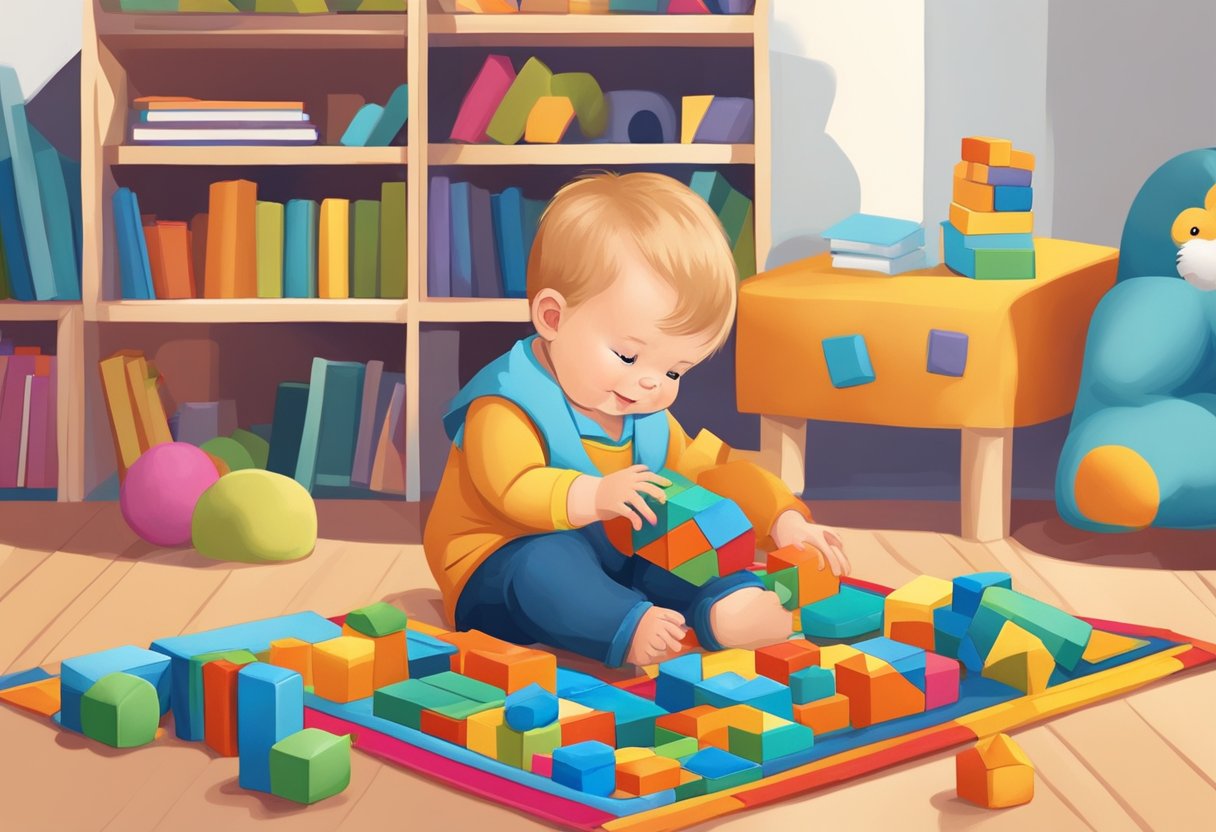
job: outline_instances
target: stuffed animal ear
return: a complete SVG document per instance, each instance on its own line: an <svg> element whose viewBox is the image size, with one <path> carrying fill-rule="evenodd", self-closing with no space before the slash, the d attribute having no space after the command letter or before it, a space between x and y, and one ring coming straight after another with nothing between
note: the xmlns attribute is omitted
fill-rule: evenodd
<svg viewBox="0 0 1216 832"><path fill-rule="evenodd" d="M1205 197L1204 206L1206 210L1216 212L1216 184L1210 189L1209 189Z"/></svg>

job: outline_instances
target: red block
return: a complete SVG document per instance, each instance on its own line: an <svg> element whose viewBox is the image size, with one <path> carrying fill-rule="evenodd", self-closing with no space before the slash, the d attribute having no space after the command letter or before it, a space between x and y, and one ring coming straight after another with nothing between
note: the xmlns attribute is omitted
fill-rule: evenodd
<svg viewBox="0 0 1216 832"><path fill-rule="evenodd" d="M890 629L890 638L903 643L919 647L926 650L932 650L935 645L935 637L934 625L929 622L907 621L892 621Z"/></svg>
<svg viewBox="0 0 1216 832"><path fill-rule="evenodd" d="M732 573L749 569L755 561L756 551L756 537L754 529L750 529L717 549L718 557L719 575L724 576Z"/></svg>
<svg viewBox="0 0 1216 832"><path fill-rule="evenodd" d="M561 732L561 746L567 746L586 741L600 741L614 748L616 747L615 719L613 713L601 711L594 711L560 720Z"/></svg>
<svg viewBox="0 0 1216 832"><path fill-rule="evenodd" d="M465 720L457 720L429 710L421 711L420 728L422 732L436 738L441 739L462 747L466 746L467 736L467 724Z"/></svg>
<svg viewBox="0 0 1216 832"><path fill-rule="evenodd" d="M204 664L202 669L204 696L204 739L206 744L222 756L234 757L238 755L237 710L237 681L241 666L226 660L216 660Z"/></svg>
<svg viewBox="0 0 1216 832"><path fill-rule="evenodd" d="M604 529L610 543L619 551L627 555L634 555L632 539L632 526L626 518L618 517L603 521Z"/></svg>
<svg viewBox="0 0 1216 832"><path fill-rule="evenodd" d="M806 640L791 640L760 648L755 651L755 665L757 673L788 685L790 674L804 668L819 665L820 653L818 645Z"/></svg>

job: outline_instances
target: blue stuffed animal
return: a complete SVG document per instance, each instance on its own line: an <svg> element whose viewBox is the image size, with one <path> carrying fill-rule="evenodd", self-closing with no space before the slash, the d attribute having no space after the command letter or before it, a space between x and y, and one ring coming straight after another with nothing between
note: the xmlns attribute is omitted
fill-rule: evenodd
<svg viewBox="0 0 1216 832"><path fill-rule="evenodd" d="M1187 152L1165 163L1148 179L1132 204L1122 235L1118 282L1099 304L1090 324L1077 402L1057 473L1056 500L1061 517L1077 527L1097 531L1126 531L1150 526L1193 529L1216 527L1216 290L1216 148Z"/></svg>

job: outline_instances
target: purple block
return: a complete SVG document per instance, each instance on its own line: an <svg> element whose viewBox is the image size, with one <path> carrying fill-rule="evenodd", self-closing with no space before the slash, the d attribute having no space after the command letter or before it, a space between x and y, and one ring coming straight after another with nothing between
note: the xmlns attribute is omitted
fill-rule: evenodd
<svg viewBox="0 0 1216 832"><path fill-rule="evenodd" d="M710 3L716 12L722 14L744 15L753 13L754 4L754 0L710 0Z"/></svg>
<svg viewBox="0 0 1216 832"><path fill-rule="evenodd" d="M14 355L14 341L11 339L0 340L0 355Z"/></svg>
<svg viewBox="0 0 1216 832"><path fill-rule="evenodd" d="M179 441L200 446L210 440L220 436L220 406L218 402L188 402L182 404L178 412L178 425Z"/></svg>
<svg viewBox="0 0 1216 832"><path fill-rule="evenodd" d="M968 337L965 333L932 329L929 334L927 372L937 374L958 377L963 376L967 361Z"/></svg>
<svg viewBox="0 0 1216 832"><path fill-rule="evenodd" d="M998 186L1030 187L1032 180L1032 171L1008 167L989 167L988 172L988 184Z"/></svg>
<svg viewBox="0 0 1216 832"><path fill-rule="evenodd" d="M605 96L609 114L608 126L604 134L596 139L596 143L672 143L676 141L677 120L674 107L669 100L657 92L640 90L610 91Z"/></svg>
<svg viewBox="0 0 1216 832"><path fill-rule="evenodd" d="M754 141L754 101L749 98L727 97L715 97L698 127L693 139L694 143L749 143Z"/></svg>

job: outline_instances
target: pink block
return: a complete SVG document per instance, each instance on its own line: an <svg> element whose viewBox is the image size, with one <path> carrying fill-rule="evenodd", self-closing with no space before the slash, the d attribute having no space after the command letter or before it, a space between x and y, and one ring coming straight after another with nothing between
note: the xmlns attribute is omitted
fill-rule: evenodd
<svg viewBox="0 0 1216 832"><path fill-rule="evenodd" d="M532 762L532 773L546 777L551 777L553 763L552 756L547 754L534 754Z"/></svg>
<svg viewBox="0 0 1216 832"><path fill-rule="evenodd" d="M667 9L667 14L709 14L710 12L703 0L670 0Z"/></svg>
<svg viewBox="0 0 1216 832"><path fill-rule="evenodd" d="M756 536L754 530L750 529L717 549L718 555L719 575L723 576L736 572L750 569L755 559L756 551Z"/></svg>
<svg viewBox="0 0 1216 832"><path fill-rule="evenodd" d="M477 143L489 141L485 131L516 76L510 58L493 54L488 56L476 78L463 99L450 136L451 140L460 142Z"/></svg>
<svg viewBox="0 0 1216 832"><path fill-rule="evenodd" d="M960 668L958 661L926 650L925 705L926 710L954 703L959 700Z"/></svg>

